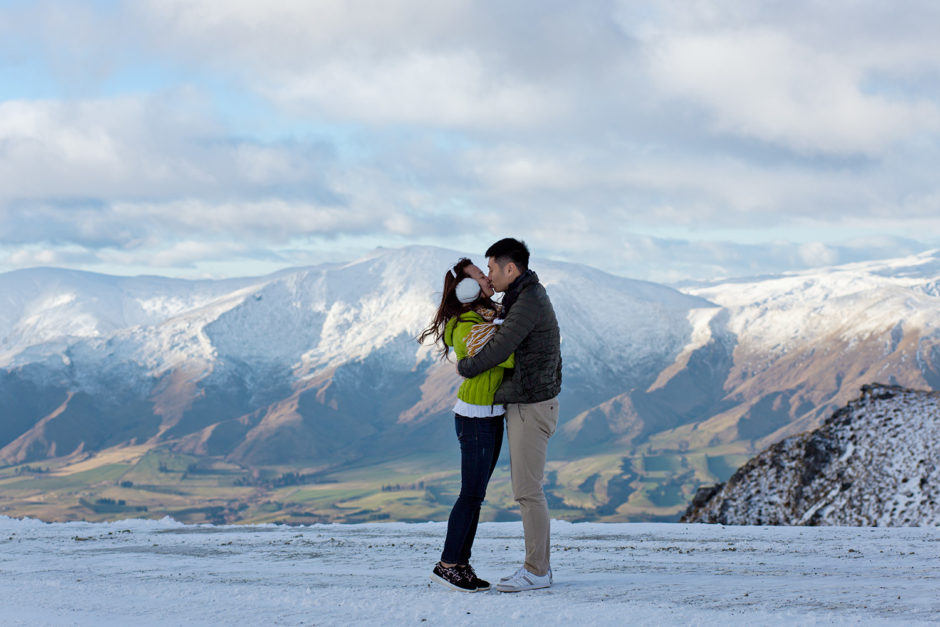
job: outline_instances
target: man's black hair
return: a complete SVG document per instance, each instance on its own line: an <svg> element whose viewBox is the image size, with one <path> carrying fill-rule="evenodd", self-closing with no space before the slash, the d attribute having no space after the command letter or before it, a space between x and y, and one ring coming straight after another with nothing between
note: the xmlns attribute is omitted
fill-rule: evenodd
<svg viewBox="0 0 940 627"><path fill-rule="evenodd" d="M491 245L485 253L486 258L494 258L496 262L502 267L509 261L513 262L520 272L524 273L528 269L528 265L530 253L524 241L520 241L513 238L504 238Z"/></svg>

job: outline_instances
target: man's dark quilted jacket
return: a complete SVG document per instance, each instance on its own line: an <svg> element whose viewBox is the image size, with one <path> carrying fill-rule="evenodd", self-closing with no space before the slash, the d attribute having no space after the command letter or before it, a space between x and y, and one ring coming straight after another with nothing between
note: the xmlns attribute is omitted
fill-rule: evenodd
<svg viewBox="0 0 940 627"><path fill-rule="evenodd" d="M465 377L473 377L506 360L510 354L515 353L515 368L507 373L494 398L495 403L534 403L557 397L561 389L561 372L560 333L554 310L547 294L534 272L528 271L507 290L504 300L512 303L503 323L490 341L474 356L463 359L458 364L458 372Z"/></svg>

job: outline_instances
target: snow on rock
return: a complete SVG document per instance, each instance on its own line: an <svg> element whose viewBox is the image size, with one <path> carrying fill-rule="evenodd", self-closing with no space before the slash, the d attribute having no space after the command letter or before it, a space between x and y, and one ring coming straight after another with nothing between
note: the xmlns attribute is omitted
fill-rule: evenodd
<svg viewBox="0 0 940 627"><path fill-rule="evenodd" d="M703 489L684 516L682 521L745 525L809 525L940 526L940 393L916 391L895 386L875 384L863 387L862 396L836 412L817 430L788 438L770 447L741 467L723 487Z"/></svg>

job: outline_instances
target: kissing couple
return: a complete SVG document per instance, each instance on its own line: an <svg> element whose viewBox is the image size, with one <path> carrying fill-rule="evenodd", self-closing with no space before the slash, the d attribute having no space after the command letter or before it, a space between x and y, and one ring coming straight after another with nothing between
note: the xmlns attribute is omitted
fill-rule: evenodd
<svg viewBox="0 0 940 627"><path fill-rule="evenodd" d="M504 422L509 443L512 491L521 513L525 542L525 559L521 567L495 584L499 592L517 592L551 587L549 510L542 486L548 441L555 431L559 412L557 397L561 389L560 332L552 304L536 273L529 268L529 251L524 242L509 237L493 244L486 252L488 275L465 257L445 271L441 301L433 320L418 338L422 343L431 337L445 360L453 348L461 381L454 408L456 433L461 453L461 490L451 512L441 558L432 570L431 579L449 588L464 592L490 591L490 583L478 577L469 561L486 489L502 447ZM496 291L504 294L500 304L491 299Z"/></svg>

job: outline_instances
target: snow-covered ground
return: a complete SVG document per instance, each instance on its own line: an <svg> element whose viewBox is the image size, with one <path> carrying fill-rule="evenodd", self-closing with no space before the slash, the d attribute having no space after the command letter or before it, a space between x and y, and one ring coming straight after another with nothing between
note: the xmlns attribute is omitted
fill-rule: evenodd
<svg viewBox="0 0 940 627"><path fill-rule="evenodd" d="M0 517L0 623L5 625L280 624L402 624L419 625L564 624L924 624L940 622L940 528L728 527L710 525L553 523L553 588L518 594L452 592L428 581L428 573L440 553L445 523L239 527L185 526L170 520L51 524ZM523 553L520 523L490 523L481 525L473 561L480 576L495 579L516 569Z"/></svg>

